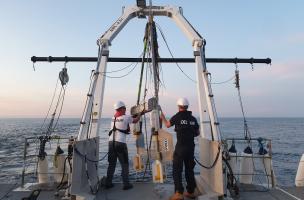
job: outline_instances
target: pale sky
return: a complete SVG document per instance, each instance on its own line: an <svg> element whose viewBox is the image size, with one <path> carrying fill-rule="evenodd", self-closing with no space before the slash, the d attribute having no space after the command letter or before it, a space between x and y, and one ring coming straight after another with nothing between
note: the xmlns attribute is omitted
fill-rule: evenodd
<svg viewBox="0 0 304 200"><path fill-rule="evenodd" d="M153 0L154 5L174 5L183 7L184 15L196 29L207 41L206 51L207 57L272 58L272 65L256 64L253 71L250 64L239 64L241 83L241 90L245 112L248 117L304 117L304 24L304 1L300 0L264 0L246 1L242 0L226 1L215 1L195 0L189 1L175 0ZM30 60L31 56L97 56L96 40L104 33L121 14L123 6L135 4L135 0L90 1L72 0L19 1L15 0L0 0L0 88L0 117L44 117L48 109L59 72L64 63L36 63L34 71ZM196 86L179 71L175 65L168 65L162 64L163 78L165 87L160 90L160 102L163 109L169 116L176 112L176 99L181 96L185 96L189 98L191 104L190 109L197 113L197 105ZM90 71L95 68L96 63L67 63L68 71L70 78L62 115L66 117L81 117L89 84ZM103 112L105 117L112 115L113 111L112 104L117 100L124 100L130 108L136 101L140 70L139 66L127 77L120 79L106 79L106 86ZM110 56L133 57L138 57L143 49L142 42L146 20L134 18L117 37L110 48ZM226 84L212 85L218 114L221 117L236 117L241 116L237 93L232 81ZM159 17L154 20L162 27L169 45L175 57L191 57L193 53L191 44L183 34L169 18ZM233 76L235 68L234 64L207 64L208 69L212 74L212 82L220 82L227 80ZM195 64L180 65L191 78L195 79ZM159 33L160 57L171 57ZM109 64L108 71L121 68L127 64ZM112 76L125 75L125 71Z"/></svg>

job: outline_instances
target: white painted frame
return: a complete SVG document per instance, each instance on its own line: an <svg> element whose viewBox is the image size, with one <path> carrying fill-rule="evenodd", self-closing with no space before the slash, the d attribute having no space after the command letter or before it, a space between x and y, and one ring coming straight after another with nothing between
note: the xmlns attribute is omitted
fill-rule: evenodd
<svg viewBox="0 0 304 200"><path fill-rule="evenodd" d="M197 79L197 87L199 107L200 123L200 131L202 139L219 141L221 140L220 135L219 125L215 108L213 96L210 83L208 80L208 73L206 65L204 48L205 42L204 40L183 16L180 9L178 7L168 6L154 6L150 9L149 7L143 8L135 6L131 6L124 9L122 16L102 35L98 41L100 48L97 65L93 79L93 83L89 95L89 100L86 106L84 115L82 121L77 139L80 141L98 137L103 104L105 85L105 78L104 73L107 67L107 62L109 54L109 47L114 39L130 20L137 16L148 16L151 14L154 16L166 16L172 19L188 38L192 44L194 51L196 65ZM73 168L77 168L79 170L73 170L73 172L81 170L83 176L85 172L83 169L83 163L80 162L73 164ZM206 131L206 124L203 124L205 120L210 121L210 128L211 132ZM223 182L222 180L217 183L223 186ZM217 169L217 173L221 174L221 167L219 172ZM74 190L74 194L79 193ZM221 165L221 161L217 164Z"/></svg>
<svg viewBox="0 0 304 200"><path fill-rule="evenodd" d="M100 127L100 119L102 112L102 108L104 95L105 81L106 77L102 75L106 70L107 64L107 60L109 53L109 46L114 39L130 20L137 16L147 16L151 13L155 16L166 16L172 19L185 34L192 44L194 51L197 73L197 86L200 120L201 136L208 139L212 138L219 141L221 140L219 132L217 115L214 104L213 94L211 94L211 88L210 83L208 80L208 73L205 60L204 44L204 40L184 17L181 13L181 11L178 7L170 6L153 6L151 10L149 7L143 8L135 6L125 7L122 15L101 37L98 41L101 48L97 67L95 71L97 73L94 77L93 85L90 92L91 96L86 107L84 116L81 125L78 136L78 140L83 140L87 138L87 131L91 132L89 138L98 136L98 132ZM204 131L205 124L203 123L204 119L210 120L210 123L213 137ZM91 116L91 122L88 122ZM91 127L87 126L91 124Z"/></svg>

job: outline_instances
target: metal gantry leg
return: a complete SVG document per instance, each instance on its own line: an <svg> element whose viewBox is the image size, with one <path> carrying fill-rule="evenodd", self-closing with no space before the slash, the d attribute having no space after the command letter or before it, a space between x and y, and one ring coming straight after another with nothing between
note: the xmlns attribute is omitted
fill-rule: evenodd
<svg viewBox="0 0 304 200"><path fill-rule="evenodd" d="M194 54L196 63L197 79L197 84L199 107L200 120L201 134L202 137L207 139L220 141L220 136L219 129L218 125L219 125L215 108L214 103L213 95L211 91L210 83L208 79L208 72L206 66L204 51L204 50L205 49L198 45L194 47ZM209 121L210 119L210 128L211 132L209 136L206 132L206 127L205 129L206 124L202 123L205 121Z"/></svg>
<svg viewBox="0 0 304 200"><path fill-rule="evenodd" d="M108 45L107 43L103 43L100 51L97 65L96 69L94 73L94 78L92 86L90 91L88 95L89 99L85 109L85 113L81 121L81 124L77 140L83 140L88 138L92 138L98 136L99 122L99 118L100 120L102 110L103 100L105 85L105 81L106 77L104 74L105 70L106 72L108 55L109 55Z"/></svg>

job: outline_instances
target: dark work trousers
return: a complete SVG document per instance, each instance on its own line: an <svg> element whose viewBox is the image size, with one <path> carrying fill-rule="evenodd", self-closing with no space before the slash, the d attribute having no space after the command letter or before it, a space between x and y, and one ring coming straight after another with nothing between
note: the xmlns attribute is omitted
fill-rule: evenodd
<svg viewBox="0 0 304 200"><path fill-rule="evenodd" d="M189 147L179 148L181 147L176 146L175 149L173 157L173 176L175 188L175 192L183 193L184 191L183 185L182 183L182 179L183 163L185 166L185 176L187 184L186 188L189 193L193 193L196 186L194 175L194 168L195 164L194 157L194 148L189 149Z"/></svg>
<svg viewBox="0 0 304 200"><path fill-rule="evenodd" d="M111 184L115 170L117 159L117 157L121 165L122 171L121 175L123 180L123 184L126 185L130 184L129 183L129 168L128 151L127 146L125 143L109 141L108 158L109 165L107 171L107 175L106 184ZM114 147L113 145L114 142Z"/></svg>

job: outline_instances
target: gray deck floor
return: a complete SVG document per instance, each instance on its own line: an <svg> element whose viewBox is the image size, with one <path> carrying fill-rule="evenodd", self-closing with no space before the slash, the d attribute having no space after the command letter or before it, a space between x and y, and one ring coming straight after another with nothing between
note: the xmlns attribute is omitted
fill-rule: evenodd
<svg viewBox="0 0 304 200"><path fill-rule="evenodd" d="M287 187L283 188L277 187L278 188L268 189L260 186L248 185L241 185L240 189L240 193L239 197L234 199L243 200L293 200L304 199L304 188L298 187L299 188L293 187Z"/></svg>
<svg viewBox="0 0 304 200"><path fill-rule="evenodd" d="M158 185L147 183L139 183L141 184L134 183L134 188L126 191L122 190L122 184L118 183L112 188L105 190L106 189L101 189L96 196L96 200L113 200L117 199L134 200L138 199L143 200L153 200L157 199L161 200L165 200L169 199L169 196L173 194L174 189L173 185L163 184ZM25 197L29 197L32 191L14 191L17 185L9 184L0 184L0 200L19 200ZM58 200L62 198L56 196L54 191L50 190L50 186L49 188L44 187L37 199L40 200Z"/></svg>
<svg viewBox="0 0 304 200"><path fill-rule="evenodd" d="M155 199L164 200L168 200L170 196L171 195L172 195L174 190L174 186L166 184L162 185L158 185L147 183L142 183L140 184L133 184L134 186L135 187L130 190L124 191L121 184L116 184L113 188L106 190L104 190L98 193L97 198L98 200L117 199L126 199L126 198L123 197L128 197L127 199L136 199L157 200Z"/></svg>
<svg viewBox="0 0 304 200"><path fill-rule="evenodd" d="M0 200L20 200L23 198L29 197L32 192L33 191L15 191L15 189L19 186L12 184L0 184ZM42 190L37 199L40 200L57 200L62 199L56 196L55 197L55 192L52 190Z"/></svg>
<svg viewBox="0 0 304 200"><path fill-rule="evenodd" d="M129 200L168 200L170 195L173 193L173 185L169 184L161 184L157 185L149 183L134 183L134 188L130 190L126 191L122 190L122 184L115 184L114 188L113 188L107 190L101 189L96 196L96 200L122 200L120 199ZM265 190L265 188L254 186L242 185L240 189L240 195L234 200L295 200L304 199L304 188L289 187L287 188L278 188L269 190ZM12 189L16 188L16 185L10 184L0 184L0 200L19 200L30 195L32 191L15 191ZM55 200L62 199L57 196L55 196L55 192L50 190L44 190L39 194L38 200ZM199 200L207 199L208 198L201 197L197 199ZM287 194L288 191L291 194Z"/></svg>

